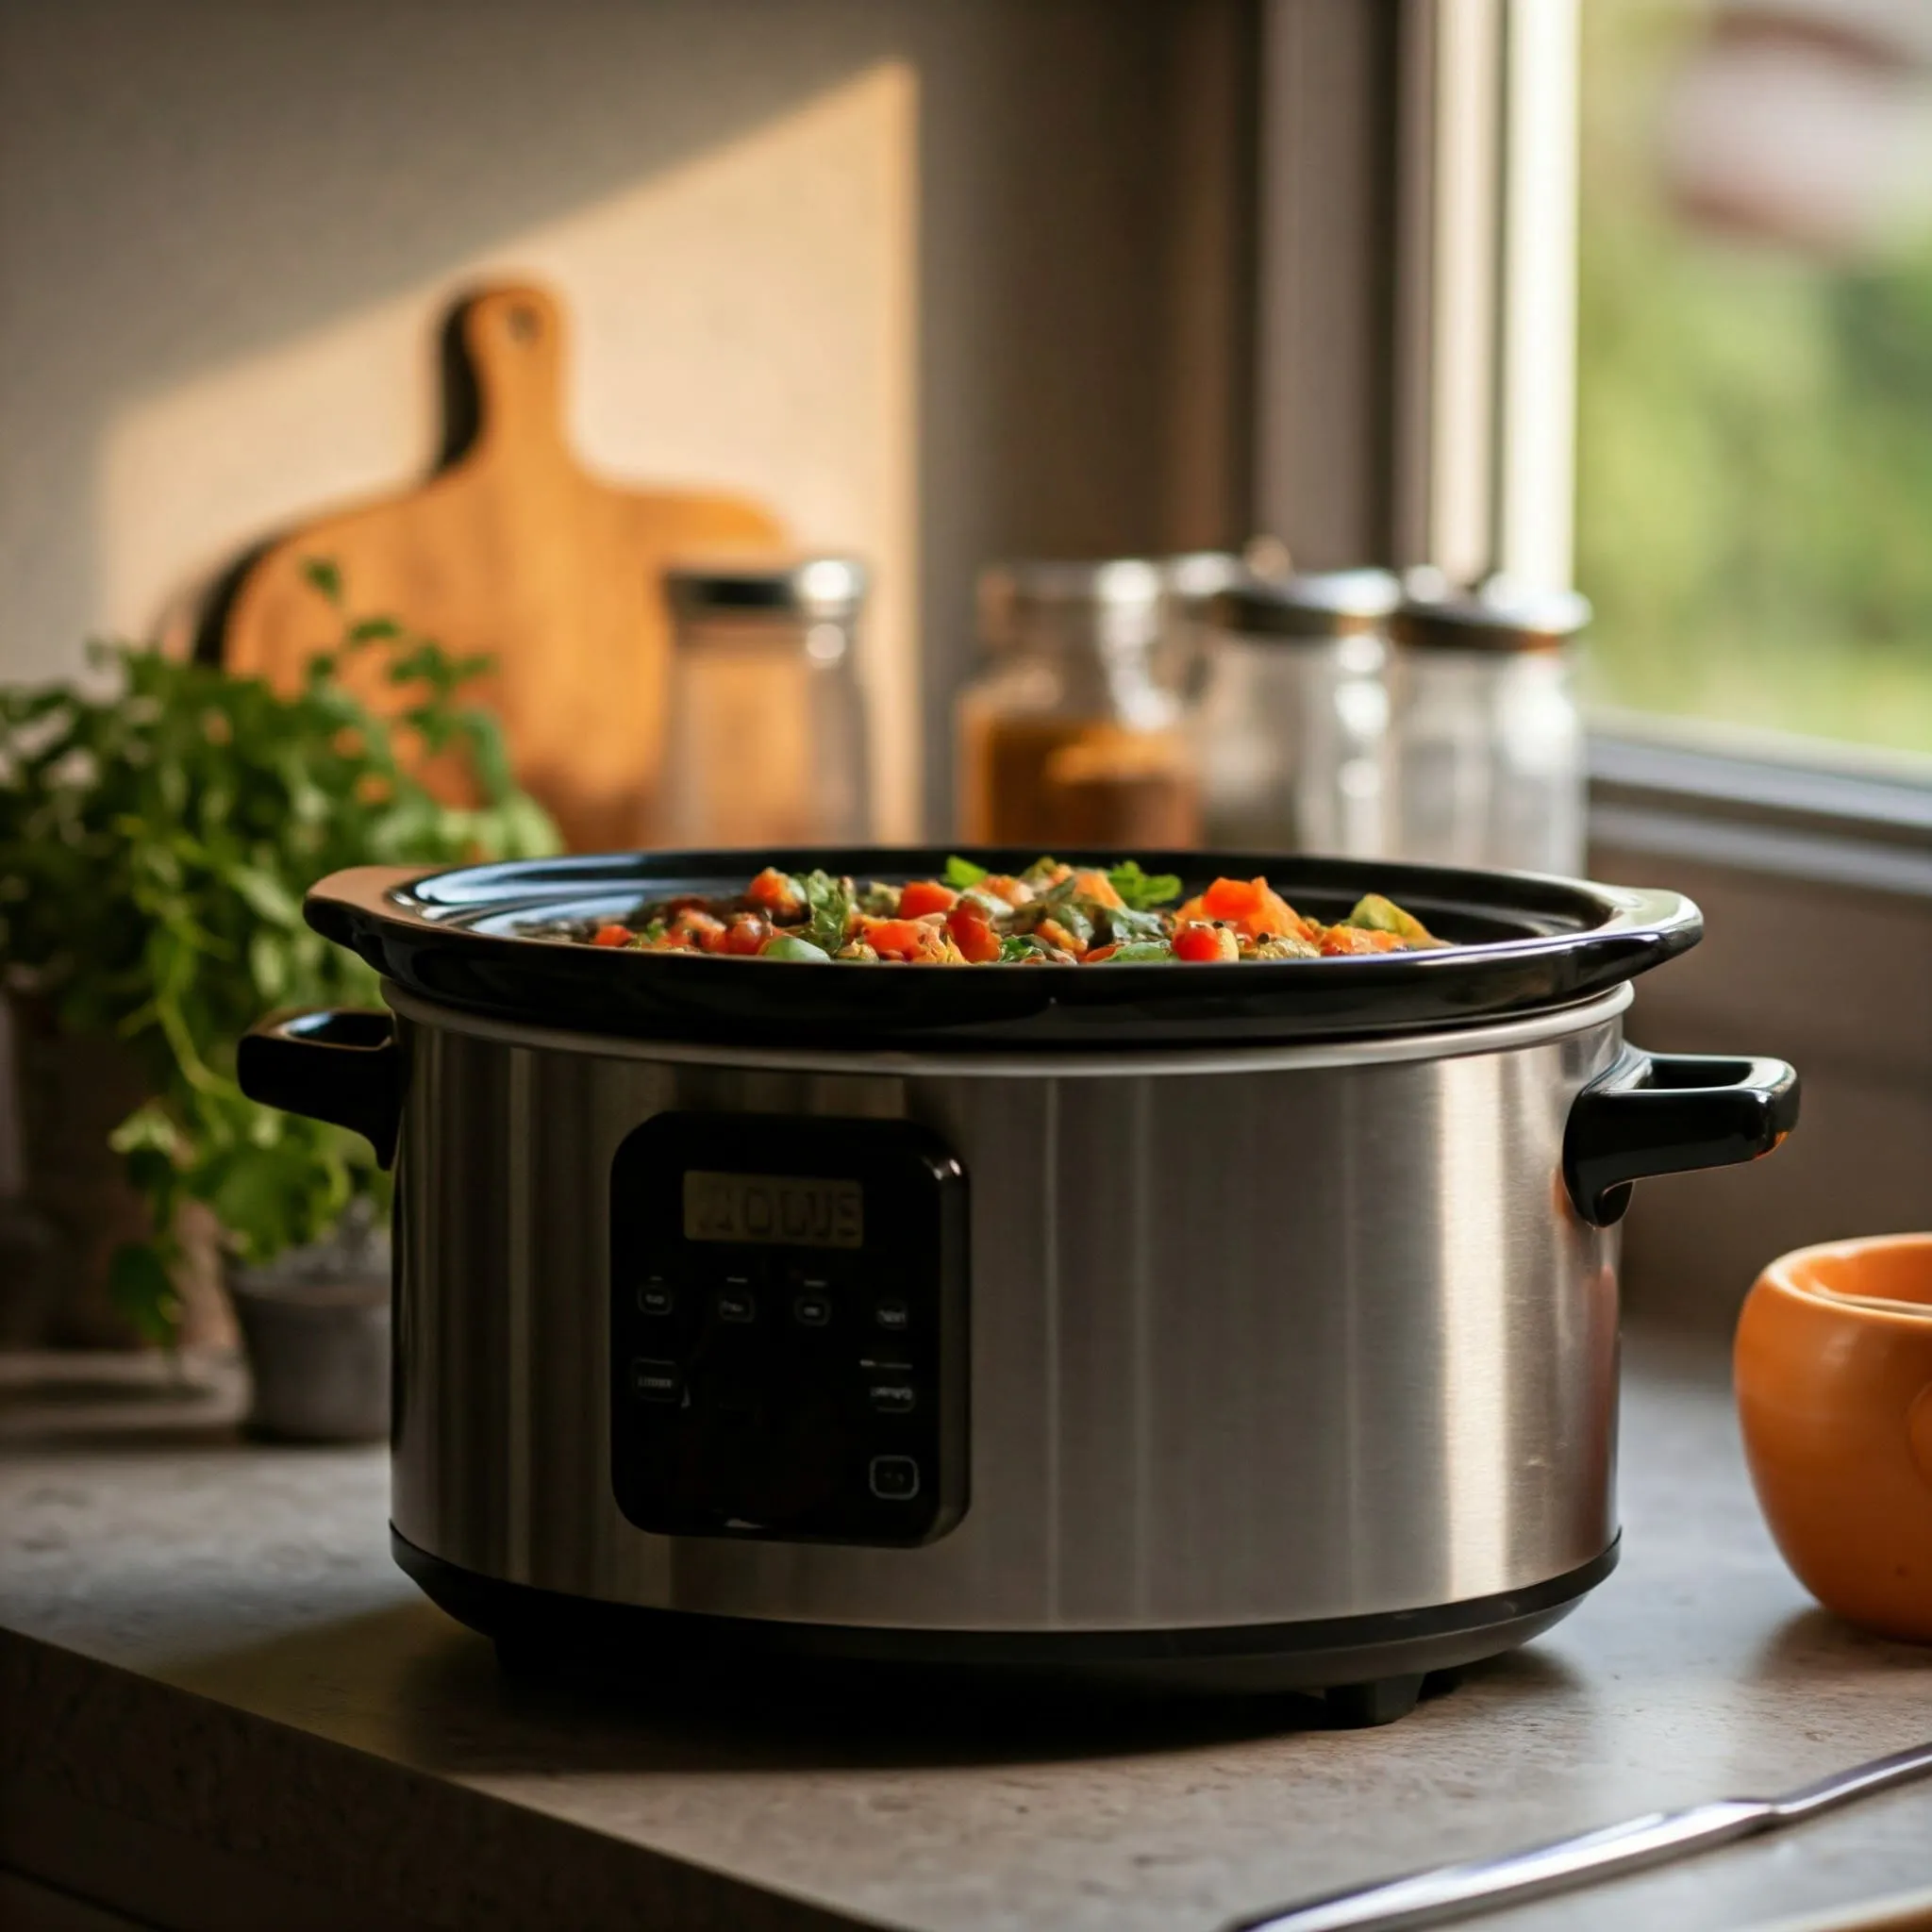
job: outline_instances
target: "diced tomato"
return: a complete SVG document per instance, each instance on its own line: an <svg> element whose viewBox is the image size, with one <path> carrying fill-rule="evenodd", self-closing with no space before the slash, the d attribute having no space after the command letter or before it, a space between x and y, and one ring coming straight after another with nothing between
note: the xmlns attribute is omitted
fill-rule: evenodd
<svg viewBox="0 0 1932 1932"><path fill-rule="evenodd" d="M1176 916L1179 921L1220 920L1236 925L1252 940L1267 936L1311 937L1308 926L1286 901L1273 891L1264 875L1246 881L1218 877L1206 892L1183 905Z"/></svg>
<svg viewBox="0 0 1932 1932"><path fill-rule="evenodd" d="M771 923L758 913L742 913L732 919L714 950L729 955L756 955L774 933Z"/></svg>
<svg viewBox="0 0 1932 1932"><path fill-rule="evenodd" d="M1118 945L1110 943L1089 951L1082 956L1082 963L1099 963L1112 958L1118 950Z"/></svg>
<svg viewBox="0 0 1932 1932"><path fill-rule="evenodd" d="M984 912L970 903L955 904L947 916L946 928L964 958L970 963L990 963L999 959L1001 951L1000 937Z"/></svg>
<svg viewBox="0 0 1932 1932"><path fill-rule="evenodd" d="M591 944L605 947L621 947L628 944L633 936L629 928L620 924L607 924L599 927L593 936Z"/></svg>
<svg viewBox="0 0 1932 1932"><path fill-rule="evenodd" d="M1368 955L1405 950L1407 942L1397 934L1342 925L1321 928L1318 942L1324 956Z"/></svg>
<svg viewBox="0 0 1932 1932"><path fill-rule="evenodd" d="M1227 927L1194 920L1178 925L1172 941L1172 955L1174 959L1191 963L1209 963L1238 960L1239 943L1235 933Z"/></svg>
<svg viewBox="0 0 1932 1932"><path fill-rule="evenodd" d="M794 920L807 909L804 895L795 878L772 867L767 867L751 881L745 895L752 904L774 921Z"/></svg>
<svg viewBox="0 0 1932 1932"><path fill-rule="evenodd" d="M937 880L928 879L912 881L901 889L897 914L904 919L914 919L929 913L947 911L954 906L958 896L957 892Z"/></svg>
<svg viewBox="0 0 1932 1932"><path fill-rule="evenodd" d="M1086 951L1085 942L1057 920L1049 917L1039 922L1035 929L1036 934L1053 947L1077 958Z"/></svg>

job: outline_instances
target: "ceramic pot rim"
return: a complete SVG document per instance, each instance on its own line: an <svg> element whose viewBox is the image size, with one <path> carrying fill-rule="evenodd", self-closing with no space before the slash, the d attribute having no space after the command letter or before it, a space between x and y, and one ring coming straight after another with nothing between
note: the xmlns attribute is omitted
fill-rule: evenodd
<svg viewBox="0 0 1932 1932"><path fill-rule="evenodd" d="M1924 1253L1928 1274L1932 1276L1932 1230L1867 1236L1815 1244L1785 1253L1767 1265L1759 1278L1799 1298L1878 1321L1906 1324L1916 1329L1932 1328L1932 1300L1917 1303L1835 1288L1798 1278L1800 1272L1815 1261L1851 1258L1887 1249L1906 1249Z"/></svg>

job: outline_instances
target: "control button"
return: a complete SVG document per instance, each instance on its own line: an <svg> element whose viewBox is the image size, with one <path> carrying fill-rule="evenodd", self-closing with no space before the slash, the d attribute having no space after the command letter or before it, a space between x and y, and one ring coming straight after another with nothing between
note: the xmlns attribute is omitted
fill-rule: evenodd
<svg viewBox="0 0 1932 1932"><path fill-rule="evenodd" d="M652 1275L639 1288L637 1299L640 1311L649 1317L658 1318L670 1316L675 1310L676 1298L675 1289L663 1276Z"/></svg>
<svg viewBox="0 0 1932 1932"><path fill-rule="evenodd" d="M872 1457L869 1473L870 1487L874 1495L883 1500L908 1501L916 1498L920 1490L920 1473L918 1463L910 1457L900 1455L884 1455Z"/></svg>
<svg viewBox="0 0 1932 1932"><path fill-rule="evenodd" d="M882 1413L902 1414L911 1412L917 1404L914 1385L906 1381L877 1381L869 1385L868 1393L872 1408Z"/></svg>
<svg viewBox="0 0 1932 1932"><path fill-rule="evenodd" d="M723 1322L741 1324L754 1323L757 1313L757 1302L748 1283L742 1277L731 1277L716 1294L715 1307L718 1317Z"/></svg>
<svg viewBox="0 0 1932 1932"><path fill-rule="evenodd" d="M795 1295L792 1304L793 1319L798 1324L810 1327L823 1327L828 1325L832 1318L832 1305L829 1297L821 1292L806 1291Z"/></svg>
<svg viewBox="0 0 1932 1932"><path fill-rule="evenodd" d="M878 1328L896 1333L905 1332L909 1326L910 1311L907 1301L897 1298L884 1298L874 1303L874 1317Z"/></svg>
<svg viewBox="0 0 1932 1932"><path fill-rule="evenodd" d="M630 1364L630 1385L632 1395L648 1403L680 1404L684 1395L683 1380L676 1362L646 1358L635 1358Z"/></svg>

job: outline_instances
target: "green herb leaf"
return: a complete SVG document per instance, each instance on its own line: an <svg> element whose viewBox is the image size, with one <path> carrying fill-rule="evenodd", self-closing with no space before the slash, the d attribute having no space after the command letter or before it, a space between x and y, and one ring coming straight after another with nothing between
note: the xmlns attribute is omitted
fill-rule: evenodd
<svg viewBox="0 0 1932 1932"><path fill-rule="evenodd" d="M226 885L258 916L278 926L292 928L302 924L300 900L284 883L271 873L256 865L239 864L228 869Z"/></svg>
<svg viewBox="0 0 1932 1932"><path fill-rule="evenodd" d="M989 876L988 869L956 855L947 858L942 874L943 883L956 891L964 891Z"/></svg>
<svg viewBox="0 0 1932 1932"><path fill-rule="evenodd" d="M1101 965L1158 962L1172 960L1172 949L1166 941L1135 941L1120 943L1107 959L1097 962Z"/></svg>
<svg viewBox="0 0 1932 1932"><path fill-rule="evenodd" d="M123 1243L114 1250L109 1264L108 1290L110 1300L148 1341L169 1342L179 1321L180 1303L165 1256L150 1243Z"/></svg>
<svg viewBox="0 0 1932 1932"><path fill-rule="evenodd" d="M1371 893L1363 896L1353 908L1343 923L1356 928L1387 932L1400 937L1413 946L1426 948L1441 944L1414 915L1382 895Z"/></svg>
<svg viewBox="0 0 1932 1932"><path fill-rule="evenodd" d="M325 943L300 920L302 894L322 874L369 862L430 866L556 851L557 832L536 802L514 786L495 719L459 710L450 695L475 671L392 618L352 612L337 564L312 557L298 564L305 580L338 611L337 641L317 652L293 691L125 643L91 644L87 679L0 691L0 954L10 978L46 996L62 1028L123 1043L152 1097L116 1128L111 1141L148 1213L150 1236L113 1260L112 1291L146 1334L167 1341L178 1322L176 1214L191 1198L213 1206L233 1250L258 1261L325 1234L355 1198L384 1206L390 1185L353 1135L251 1104L235 1085L235 1043L268 1005L368 1005L377 996L376 977L359 958ZM484 803L463 811L445 808L402 763L389 721L373 713L340 679L348 653L389 643L408 661L411 724L469 760Z"/></svg>
<svg viewBox="0 0 1932 1932"><path fill-rule="evenodd" d="M1136 860L1130 859L1108 872L1108 880L1128 908L1137 911L1144 911L1169 903L1180 897L1183 881L1175 874L1146 874Z"/></svg>
<svg viewBox="0 0 1932 1932"><path fill-rule="evenodd" d="M816 870L799 879L808 910L808 921L798 936L830 956L844 945L846 930L855 910L854 885L850 878L837 877Z"/></svg>
<svg viewBox="0 0 1932 1932"><path fill-rule="evenodd" d="M817 945L794 933L781 932L773 936L761 948L758 957L796 962L831 963L831 955Z"/></svg>
<svg viewBox="0 0 1932 1932"><path fill-rule="evenodd" d="M301 567L303 575L308 584L339 607L343 601L343 584L339 567L333 560L322 558L310 558L303 560Z"/></svg>

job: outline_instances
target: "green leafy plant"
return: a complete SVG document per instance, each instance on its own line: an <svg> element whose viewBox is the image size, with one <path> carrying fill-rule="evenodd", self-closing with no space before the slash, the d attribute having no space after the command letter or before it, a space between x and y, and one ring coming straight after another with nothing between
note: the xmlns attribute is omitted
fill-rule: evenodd
<svg viewBox="0 0 1932 1932"><path fill-rule="evenodd" d="M92 680L0 690L0 958L9 989L48 1000L63 1031L119 1036L137 1058L151 1094L112 1138L151 1216L151 1238L116 1253L110 1289L122 1309L151 1338L171 1342L177 1325L178 1213L185 1199L207 1203L239 1258L257 1263L325 1234L358 1196L387 1203L367 1144L339 1129L253 1105L234 1079L235 1042L262 1012L277 1006L371 1002L376 991L372 970L307 928L300 908L306 887L330 871L360 863L433 864L554 851L557 835L541 809L514 785L497 721L459 697L488 660L456 658L391 618L352 615L337 567L317 558L304 571L340 633L309 660L301 689L284 695L263 681L121 642L91 646ZM372 652L405 701L394 718L377 718L341 680L346 663ZM474 783L475 806L445 806L413 774L418 753L462 760Z"/></svg>

